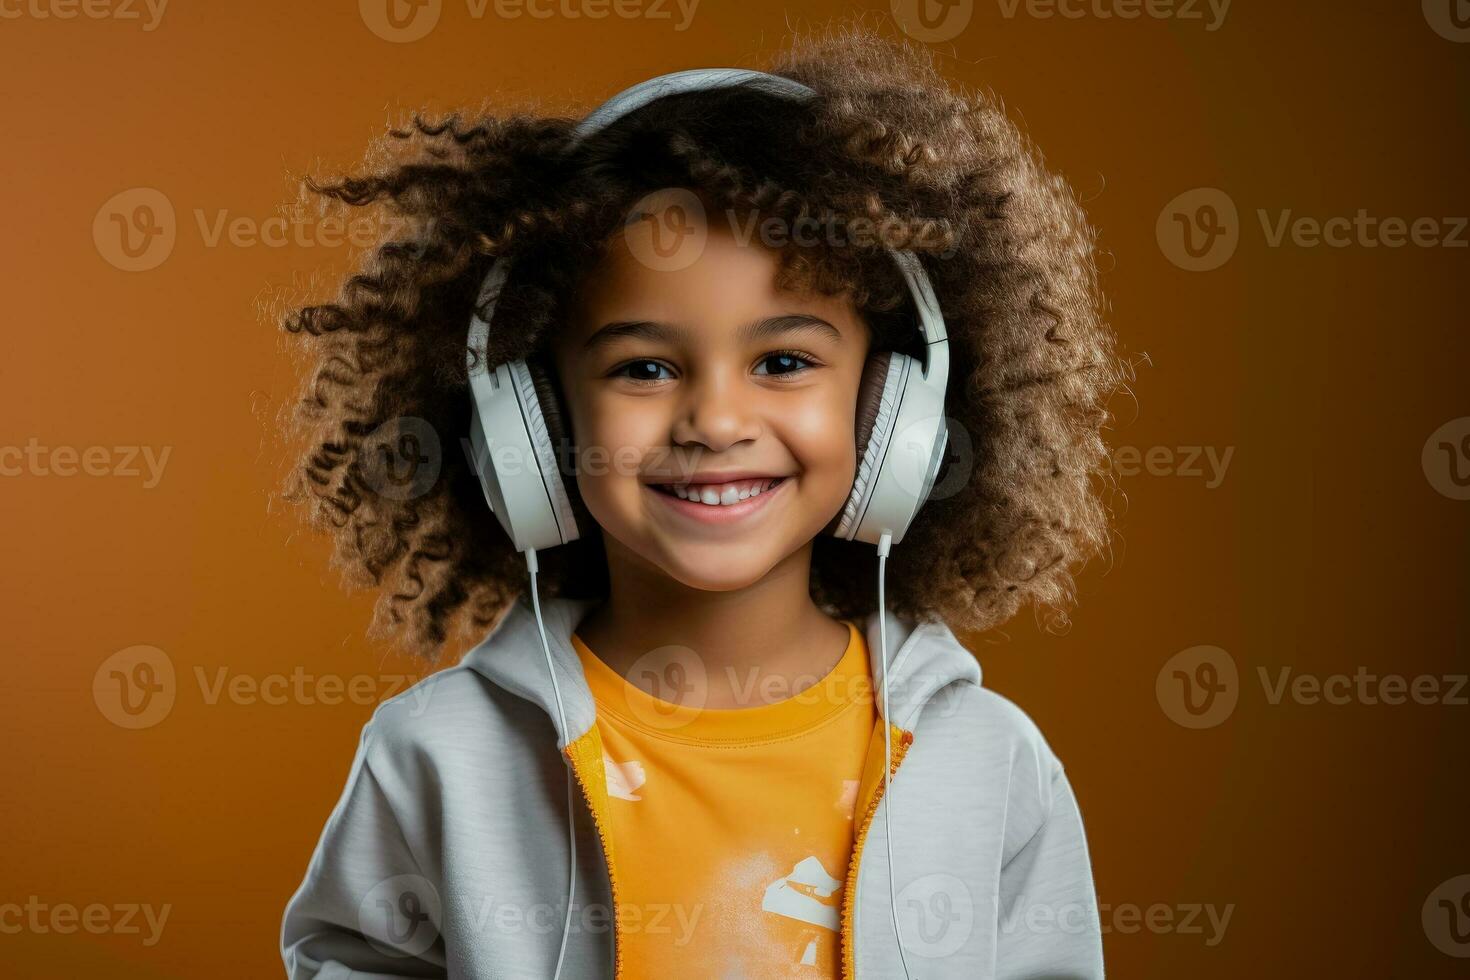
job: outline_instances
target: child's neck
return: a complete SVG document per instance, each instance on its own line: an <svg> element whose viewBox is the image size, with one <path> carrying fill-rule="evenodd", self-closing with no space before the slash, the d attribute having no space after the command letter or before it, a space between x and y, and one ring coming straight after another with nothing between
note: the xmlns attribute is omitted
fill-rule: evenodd
<svg viewBox="0 0 1470 980"><path fill-rule="evenodd" d="M620 560L609 548L610 594L608 601L592 609L576 627L577 636L605 663L634 684L645 685L628 671L645 655L663 646L682 646L696 652L706 672L707 688L699 692L703 706L712 709L750 707L791 697L826 675L840 659L848 644L848 628L821 611L810 596L810 546L789 556L758 582L740 591L708 591L689 588L663 573ZM668 691L648 692L666 698Z"/></svg>

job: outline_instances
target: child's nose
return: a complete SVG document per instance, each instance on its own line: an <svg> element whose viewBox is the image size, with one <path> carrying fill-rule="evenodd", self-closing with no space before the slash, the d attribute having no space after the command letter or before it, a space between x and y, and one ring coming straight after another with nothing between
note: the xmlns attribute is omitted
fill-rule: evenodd
<svg viewBox="0 0 1470 980"><path fill-rule="evenodd" d="M737 378L720 375L701 379L687 386L685 397L676 414L671 434L673 441L680 444L697 443L716 453L738 443L756 439L763 431L760 400L757 392Z"/></svg>

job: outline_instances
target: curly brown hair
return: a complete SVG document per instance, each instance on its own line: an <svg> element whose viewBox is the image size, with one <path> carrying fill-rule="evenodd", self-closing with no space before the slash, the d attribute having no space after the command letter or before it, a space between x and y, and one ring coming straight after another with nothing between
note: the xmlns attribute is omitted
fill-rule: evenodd
<svg viewBox="0 0 1470 980"><path fill-rule="evenodd" d="M974 632L998 626L1029 601L1052 627L1066 623L1075 566L1108 543L1106 404L1123 379L1096 279L1094 233L1071 189L989 94L957 90L939 72L928 49L851 23L795 39L767 70L814 88L817 98L796 102L742 87L664 97L568 150L576 120L527 111L414 121L379 141L388 158L369 173L305 185L350 207L385 207L402 227L369 250L334 302L292 309L282 326L309 346L310 375L288 425L303 448L284 490L336 539L335 562L355 584L380 589L373 631L436 660L460 628L473 643L529 585L527 567L487 507L474 471L461 450L471 415L464 340L480 282L496 256L512 256L516 271L498 299L484 356L490 364L542 355L578 286L636 202L654 190L682 186L734 213L776 218L789 228L813 218L827 228L881 227L924 261L947 322L952 361L947 400L952 449L932 495L891 557L886 603L894 614ZM883 241L827 238L778 246L780 286L848 295L873 332L875 350L921 350L908 293ZM821 535L814 543L810 594L833 617L863 616L875 608L876 554L871 546ZM541 557L541 595L605 596L608 572L600 534L585 535ZM416 426L441 445L430 480L410 494L386 493L374 470L380 440ZM595 528L572 485L580 525Z"/></svg>

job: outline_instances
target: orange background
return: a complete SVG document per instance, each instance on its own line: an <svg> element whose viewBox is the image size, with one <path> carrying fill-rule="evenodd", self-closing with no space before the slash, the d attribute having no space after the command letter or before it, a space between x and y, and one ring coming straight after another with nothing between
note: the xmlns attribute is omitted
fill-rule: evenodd
<svg viewBox="0 0 1470 980"><path fill-rule="evenodd" d="M1083 807L1103 910L1234 906L1222 942L1168 928L1105 936L1109 974L1116 977L1462 976L1465 963L1434 948L1420 922L1421 906L1439 883L1470 871L1463 792L1470 706L1269 703L1256 672L1444 674L1467 671L1467 503L1437 492L1419 457L1432 431L1470 413L1464 312L1467 248L1269 247L1256 215L1463 217L1470 46L1435 34L1418 4L1235 3L1217 31L1198 20L1012 16L993 0L942 51L951 78L992 87L1079 191L1100 231L1112 322L1139 365L1133 401L1116 403L1118 445L1234 450L1220 486L1186 474L1125 476L1115 554L1084 571L1072 630L1050 636L1025 615L998 634L971 638L990 684L1029 711L1068 768ZM703 0L686 31L653 19L473 18L454 0L423 40L393 44L372 33L352 0L171 3L153 31L136 20L42 18L9 0L0 23L0 82L6 118L0 263L7 286L0 445L172 447L163 476L3 476L5 642L0 715L0 902L170 906L159 943L124 934L0 933L6 976L279 977L279 920L344 780L371 699L331 704L204 697L195 675L356 677L385 696L414 665L363 640L372 596L340 590L326 544L267 501L285 460L271 421L296 386L285 340L257 307L341 274L349 252L315 245L208 244L197 215L264 221L295 194L291 177L352 167L367 141L411 110L535 100L572 112L654 73L713 64L762 65L787 32L876 4ZM1154 682L1174 653L1206 643L1227 650L1240 672L1239 704L1227 721L1200 731L1179 726L1163 711ZM1223 189L1240 210L1239 249L1215 271L1188 272L1169 261L1155 234L1165 204L1196 186ZM161 649L178 672L177 700L165 720L137 731L109 722L92 696L93 676L112 654L140 644ZM116 193L155 188L176 211L174 250L150 271L122 272L93 241L93 220Z"/></svg>

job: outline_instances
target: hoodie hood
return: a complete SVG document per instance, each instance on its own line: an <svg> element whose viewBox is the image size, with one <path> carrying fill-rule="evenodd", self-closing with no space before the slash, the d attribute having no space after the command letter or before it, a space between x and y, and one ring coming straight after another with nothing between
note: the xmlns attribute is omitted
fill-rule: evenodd
<svg viewBox="0 0 1470 980"><path fill-rule="evenodd" d="M557 749L564 750L596 724L596 706L570 638L580 622L601 600L557 597L541 601L541 611L556 681L548 673L532 603L524 595L517 599L483 641L464 656L463 664L509 692L537 705L550 717L557 734ZM957 680L980 684L981 670L975 657L959 642L945 623L936 621L915 623L884 612L883 624L891 665L888 683L888 713L884 715L881 691L884 663L879 611L867 615L864 627L879 714L902 730L911 730L920 711L936 693ZM562 711L556 706L559 690Z"/></svg>

